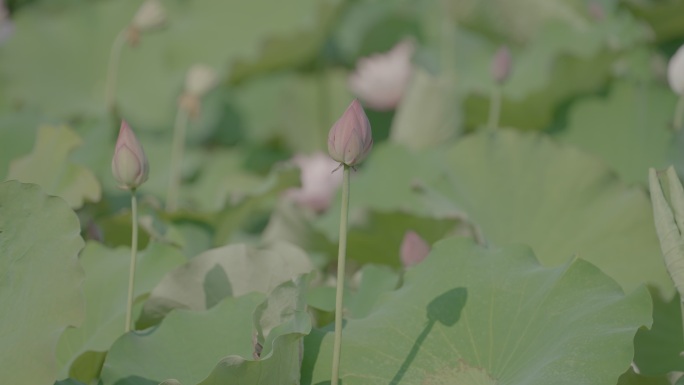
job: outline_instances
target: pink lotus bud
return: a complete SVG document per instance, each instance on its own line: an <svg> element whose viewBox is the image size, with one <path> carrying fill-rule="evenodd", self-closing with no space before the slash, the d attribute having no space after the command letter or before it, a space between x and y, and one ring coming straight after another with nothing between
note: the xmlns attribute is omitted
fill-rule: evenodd
<svg viewBox="0 0 684 385"><path fill-rule="evenodd" d="M302 206L307 207L318 213L325 211L329 206L335 193L342 182L342 175L339 173L330 173L338 164L322 152L318 152L309 156L301 155L296 155L291 161L301 169L300 177L301 181L301 188L291 189L286 192L286 197L293 200Z"/></svg>
<svg viewBox="0 0 684 385"><path fill-rule="evenodd" d="M400 249L401 262L405 268L415 265L424 260L430 252L430 245L414 231L409 231L405 233Z"/></svg>
<svg viewBox="0 0 684 385"><path fill-rule="evenodd" d="M353 166L359 163L367 156L371 149L373 144L372 134L370 124L366 115L361 105L355 98L341 117L337 120L329 131L328 142L328 151L331 158L338 162L349 166Z"/></svg>
<svg viewBox="0 0 684 385"><path fill-rule="evenodd" d="M131 190L135 189L147 180L149 171L149 166L147 158L140 143L132 130L126 122L122 121L112 162L112 171L114 176L121 188Z"/></svg>
<svg viewBox="0 0 684 385"><path fill-rule="evenodd" d="M669 61L667 75L669 84L671 89L677 94L684 97L684 45L682 45L675 53Z"/></svg>
<svg viewBox="0 0 684 385"><path fill-rule="evenodd" d="M410 81L413 70L412 57L415 50L415 42L411 39L405 39L399 43L388 52L359 59L355 72L349 76L349 87L353 94L359 98L372 109L381 110L387 110L394 109L401 100Z"/></svg>
<svg viewBox="0 0 684 385"><path fill-rule="evenodd" d="M603 6L599 3L595 1L592 1L588 6L588 12L591 18L595 21L599 22L604 20L605 18L605 12Z"/></svg>
<svg viewBox="0 0 684 385"><path fill-rule="evenodd" d="M142 32L154 29L164 24L167 18L166 12L160 0L145 0L135 14L131 24L135 29Z"/></svg>
<svg viewBox="0 0 684 385"><path fill-rule="evenodd" d="M508 78L510 74L512 65L512 60L511 55L509 50L507 46L502 46L496 53L492 61L491 66L491 73L494 80L499 84L503 84Z"/></svg>

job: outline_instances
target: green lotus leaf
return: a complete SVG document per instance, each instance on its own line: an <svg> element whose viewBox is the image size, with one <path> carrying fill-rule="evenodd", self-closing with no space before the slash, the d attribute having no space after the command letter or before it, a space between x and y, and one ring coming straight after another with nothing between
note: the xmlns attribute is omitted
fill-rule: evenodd
<svg viewBox="0 0 684 385"><path fill-rule="evenodd" d="M573 106L569 114L567 128L556 135L560 140L574 145L601 158L620 175L623 180L629 183L647 183L648 171L650 167L664 168L676 158L675 135L670 128L676 102L676 95L667 88L651 82L637 82L620 81L613 85L608 97L592 98L580 101Z"/></svg>
<svg viewBox="0 0 684 385"><path fill-rule="evenodd" d="M130 254L130 248L110 249L96 242L89 242L79 257L87 275L83 287L86 299L86 319L80 327L67 330L62 335L57 346L57 357L61 367L60 378L71 377L87 383L98 374L105 353L118 337L124 333ZM139 302L147 295L167 272L184 263L187 259L176 249L168 245L152 243L139 254L137 262L134 298ZM141 312L139 307L133 317L135 320ZM101 354L99 361L93 358Z"/></svg>
<svg viewBox="0 0 684 385"><path fill-rule="evenodd" d="M35 145L31 153L12 162L6 179L14 179L27 183L35 183L40 185L50 194L59 196L66 200L74 209L82 206L85 200L96 202L101 198L101 187L94 174L84 166L72 163L69 158L70 153L82 144L80 137L71 129L65 126L57 127L43 126L38 130Z"/></svg>
<svg viewBox="0 0 684 385"><path fill-rule="evenodd" d="M629 368L633 355L633 338L638 328L651 325L651 300L647 289L641 287L625 295L618 284L587 261L576 259L553 268L542 268L529 248L522 246L484 249L467 240L451 238L437 243L432 252L423 262L406 273L404 286L386 296L366 318L346 321L342 341L341 380L348 385L388 383L393 384L518 384L533 385L585 383L589 377L592 384L615 384L622 373ZM302 376L302 384L318 384L329 381L333 334L320 329L306 338Z"/></svg>
<svg viewBox="0 0 684 385"><path fill-rule="evenodd" d="M60 335L67 327L80 325L85 315L85 303L81 290L84 274L77 255L83 246L78 218L63 199L49 196L37 185L8 181L0 184L0 305L3 315L0 320L0 382L8 384L26 384L49 385L54 383L58 375L58 365L54 353Z"/></svg>
<svg viewBox="0 0 684 385"><path fill-rule="evenodd" d="M212 385L235 383L271 385L299 383L303 336L309 333L311 327L310 318L305 309L305 295L308 278L302 277L295 282L287 281L278 286L267 296L260 293L252 293L236 298L227 298L211 309L201 312L177 310L168 315L157 329L146 334L130 333L118 340L109 353L103 371L103 384L132 385L158 383L167 378L174 378L166 384L191 384Z"/></svg>
<svg viewBox="0 0 684 385"><path fill-rule="evenodd" d="M142 324L149 325L156 323L174 308L198 310L208 309L220 302L223 298L231 296L237 297L254 291L266 294L278 285L299 275L310 272L313 268L305 252L297 247L284 243L276 243L270 247L258 249L244 244L235 244L209 250L193 258L188 262L167 274L152 291L145 305Z"/></svg>

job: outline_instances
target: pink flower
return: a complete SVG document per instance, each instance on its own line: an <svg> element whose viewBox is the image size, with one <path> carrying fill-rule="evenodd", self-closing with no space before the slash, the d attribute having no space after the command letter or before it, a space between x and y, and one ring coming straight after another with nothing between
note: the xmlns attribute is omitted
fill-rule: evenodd
<svg viewBox="0 0 684 385"><path fill-rule="evenodd" d="M416 47L412 39L405 39L399 43L388 52L381 54L376 54L369 57L358 59L356 70L349 78L349 87L353 93L372 109L379 110L388 110L396 108L402 98L410 80L413 70L411 60Z"/></svg>
<svg viewBox="0 0 684 385"><path fill-rule="evenodd" d="M341 117L337 120L329 131L328 140L328 151L331 158L338 162L349 166L353 166L359 163L367 156L371 149L373 144L372 134L370 124L366 115L360 103L355 98Z"/></svg>
<svg viewBox="0 0 684 385"><path fill-rule="evenodd" d="M402 264L406 268L417 264L424 260L428 255L431 249L429 244L414 231L407 231L404 236L400 249L400 256Z"/></svg>
<svg viewBox="0 0 684 385"><path fill-rule="evenodd" d="M497 83L502 84L507 80L510 74L512 65L512 61L511 54L507 46L503 46L499 48L494 57L491 64L491 73L493 78Z"/></svg>
<svg viewBox="0 0 684 385"><path fill-rule="evenodd" d="M112 161L112 172L120 187L124 189L134 190L148 179L149 167L147 158L140 143L126 121L122 121L118 138L116 144L114 155Z"/></svg>
<svg viewBox="0 0 684 385"><path fill-rule="evenodd" d="M295 189L291 189L286 192L286 197L293 200L302 206L307 207L319 213L325 211L329 206L336 191L342 183L342 177L341 173L331 173L338 166L336 162L321 152L310 155L296 155L291 161L301 169L300 180L301 178L301 188Z"/></svg>

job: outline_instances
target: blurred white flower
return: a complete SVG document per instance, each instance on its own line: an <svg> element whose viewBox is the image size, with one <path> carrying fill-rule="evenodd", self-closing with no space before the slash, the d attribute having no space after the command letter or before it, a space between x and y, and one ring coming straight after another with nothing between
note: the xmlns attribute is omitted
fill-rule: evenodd
<svg viewBox="0 0 684 385"><path fill-rule="evenodd" d="M668 81L671 88L674 92L681 96L684 96L684 45L682 45L676 52L669 61L667 74L668 76Z"/></svg>
<svg viewBox="0 0 684 385"><path fill-rule="evenodd" d="M342 182L342 172L337 172L333 173L332 171L339 166L337 162L333 160L326 154L322 152L318 152L311 155L297 155L293 157L292 162L301 169L301 188L291 189L286 192L286 198L290 199L303 206L311 209L319 213L324 211L329 207L333 197Z"/></svg>
<svg viewBox="0 0 684 385"><path fill-rule="evenodd" d="M166 12L160 0L145 0L136 13L131 24L135 29L142 32L161 26L166 20Z"/></svg>
<svg viewBox="0 0 684 385"><path fill-rule="evenodd" d="M413 66L411 60L416 48L414 39L404 39L386 53L372 55L358 60L355 72L349 76L349 86L353 94L361 100L369 107L376 110L389 110L395 108L401 100L409 82L413 71Z"/></svg>
<svg viewBox="0 0 684 385"><path fill-rule="evenodd" d="M203 96L218 84L218 76L215 70L208 66L200 64L194 64L189 70L186 76L185 83L185 91L199 98Z"/></svg>

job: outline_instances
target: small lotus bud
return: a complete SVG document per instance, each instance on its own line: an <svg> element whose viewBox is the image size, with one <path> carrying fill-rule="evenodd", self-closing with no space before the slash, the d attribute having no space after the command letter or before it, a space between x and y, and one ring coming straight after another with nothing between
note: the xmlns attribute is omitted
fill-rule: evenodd
<svg viewBox="0 0 684 385"><path fill-rule="evenodd" d="M417 264L426 258L430 251L430 245L414 231L407 231L405 234L400 247L400 256L402 264L406 268Z"/></svg>
<svg viewBox="0 0 684 385"><path fill-rule="evenodd" d="M167 17L165 9L159 0L145 0L134 16L131 26L138 31L143 32L159 27L165 22Z"/></svg>
<svg viewBox="0 0 684 385"><path fill-rule="evenodd" d="M0 44L7 40L12 35L14 31L14 27L13 22L9 19L9 14L4 5L4 1L0 0Z"/></svg>
<svg viewBox="0 0 684 385"><path fill-rule="evenodd" d="M491 74L494 80L499 84L503 84L508 78L510 74L512 65L512 60L511 55L509 50L507 46L502 46L496 53L492 61L491 66Z"/></svg>
<svg viewBox="0 0 684 385"><path fill-rule="evenodd" d="M415 42L411 39L405 39L399 43L388 52L359 59L355 72L349 76L349 87L353 94L359 98L372 109L379 110L388 110L396 108L401 100L410 81L413 71L412 57L415 51Z"/></svg>
<svg viewBox="0 0 684 385"><path fill-rule="evenodd" d="M141 145L132 130L126 122L122 122L112 162L112 172L120 187L124 189L135 189L147 180L149 171L149 166L147 158Z"/></svg>
<svg viewBox="0 0 684 385"><path fill-rule="evenodd" d="M669 84L671 89L680 96L684 96L684 45L682 45L675 53L669 61L667 75Z"/></svg>
<svg viewBox="0 0 684 385"><path fill-rule="evenodd" d="M359 163L367 156L371 149L373 144L372 134L370 124L366 115L361 105L355 98L341 117L337 120L329 131L328 140L328 151L331 158L338 162L349 166L353 166Z"/></svg>
<svg viewBox="0 0 684 385"><path fill-rule="evenodd" d="M605 12L603 6L599 3L595 1L592 1L588 6L588 12L591 18L595 21L599 22L604 20L605 18Z"/></svg>
<svg viewBox="0 0 684 385"><path fill-rule="evenodd" d="M189 70L186 76L185 83L185 91L190 94L200 98L213 88L218 84L218 75L211 67L199 64L194 64Z"/></svg>

